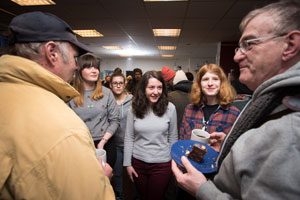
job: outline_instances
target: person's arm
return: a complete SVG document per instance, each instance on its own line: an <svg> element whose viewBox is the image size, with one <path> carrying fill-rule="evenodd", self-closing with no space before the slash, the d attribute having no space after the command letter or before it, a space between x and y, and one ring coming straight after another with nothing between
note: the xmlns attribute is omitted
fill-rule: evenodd
<svg viewBox="0 0 300 200"><path fill-rule="evenodd" d="M123 166L131 166L131 162L133 149L134 135L134 116L132 112L132 108L131 107L128 111L127 115L126 128L124 140L124 155Z"/></svg>
<svg viewBox="0 0 300 200"><path fill-rule="evenodd" d="M138 175L134 168L131 166L127 166L126 169L129 177L132 182L134 182L133 176L138 177Z"/></svg>
<svg viewBox="0 0 300 200"><path fill-rule="evenodd" d="M133 175L137 177L138 177L138 175L135 170L132 166L131 160L132 160L133 145L134 139L134 116L132 112L132 108L131 107L128 111L127 115L126 128L124 140L124 153L123 166L125 166L127 170L127 172L132 182L133 180Z"/></svg>
<svg viewBox="0 0 300 200"><path fill-rule="evenodd" d="M97 148L102 149L104 148L104 146L112 136L112 134L108 132L106 132L100 141L97 146Z"/></svg>
<svg viewBox="0 0 300 200"><path fill-rule="evenodd" d="M177 115L175 106L171 103L170 102L171 106L170 107L172 112L170 113L170 117L169 134L169 141L170 145L174 144L178 139L177 121Z"/></svg>
<svg viewBox="0 0 300 200"><path fill-rule="evenodd" d="M215 151L219 152L221 148L222 143L224 140L226 136L227 135L223 132L213 132L211 133L210 134L209 144Z"/></svg>
<svg viewBox="0 0 300 200"><path fill-rule="evenodd" d="M108 95L108 99L107 116L107 120L109 124L106 131L104 135L100 141L97 146L97 148L104 148L105 145L114 134L118 127L120 122L119 115L119 108L111 91L109 91L107 95Z"/></svg>
<svg viewBox="0 0 300 200"><path fill-rule="evenodd" d="M110 90L109 92L107 113L108 115L108 119L109 125L106 131L112 135L114 135L114 134L119 126L120 120L119 112L119 107L116 102L115 97L114 97L112 92Z"/></svg>

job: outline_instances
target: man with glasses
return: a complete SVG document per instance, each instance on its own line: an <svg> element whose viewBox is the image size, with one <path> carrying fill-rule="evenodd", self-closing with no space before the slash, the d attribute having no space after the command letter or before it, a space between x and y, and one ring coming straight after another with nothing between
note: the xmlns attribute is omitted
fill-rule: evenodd
<svg viewBox="0 0 300 200"><path fill-rule="evenodd" d="M8 53L0 57L0 142L0 199L114 199L113 191L109 181L96 158L93 142L85 125L80 119L65 103L79 94L69 83L72 79L74 73L78 67L76 61L77 56L90 50L79 42L69 25L62 20L52 14L39 12L31 12L14 17L9 26L11 33L11 43Z"/></svg>
<svg viewBox="0 0 300 200"><path fill-rule="evenodd" d="M300 146L299 142L300 136L300 100L299 96L300 78L300 1L281 1L250 12L242 21L240 27L242 34L234 59L239 64L240 70L239 80L254 91L253 98L241 114L231 131L224 140L217 162L219 169L213 181L207 181L203 174L197 171L184 156L182 161L188 173L182 173L173 161L172 169L180 185L199 199L300 199L300 178L298 167L300 163Z"/></svg>

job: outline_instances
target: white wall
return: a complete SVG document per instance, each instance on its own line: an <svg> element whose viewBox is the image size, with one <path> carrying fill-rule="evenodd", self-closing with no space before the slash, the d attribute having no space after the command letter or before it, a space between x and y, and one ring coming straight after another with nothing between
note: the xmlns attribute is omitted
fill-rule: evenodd
<svg viewBox="0 0 300 200"><path fill-rule="evenodd" d="M124 58L102 59L101 66L101 71L109 70L113 70L118 67L122 69L124 71L122 72L131 71L135 68L139 68L143 70L143 73L150 70L160 70L164 66L168 66L176 71L177 67L177 66L181 66L184 71L189 71L193 73L195 76L195 70L197 70L199 66L201 66L206 63L216 63L216 57L210 57L206 58L198 58L178 59L174 60L174 59L152 59L130 58Z"/></svg>
<svg viewBox="0 0 300 200"><path fill-rule="evenodd" d="M128 58L124 57L114 58L103 58L101 64L102 77L106 75L105 69L111 71L118 67L122 69L124 73L125 71L131 71L135 68L140 68L145 72L151 70L161 70L162 66L167 66L176 70L178 66L182 66L182 70L191 72L195 75L197 70L203 65L207 63L214 63L219 64L220 56L220 49L221 44L219 41L218 43L200 44L206 48L195 48L196 52L192 52L185 57L175 59L171 58L140 58L136 57ZM197 55L202 55L198 57Z"/></svg>

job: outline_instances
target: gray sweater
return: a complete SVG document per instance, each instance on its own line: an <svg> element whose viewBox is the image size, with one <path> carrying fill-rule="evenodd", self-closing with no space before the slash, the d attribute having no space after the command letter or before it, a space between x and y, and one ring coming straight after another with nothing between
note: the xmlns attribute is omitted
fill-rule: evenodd
<svg viewBox="0 0 300 200"><path fill-rule="evenodd" d="M88 90L84 92L84 103L82 107L76 107L76 106L73 100L69 102L70 107L74 110L77 115L83 120L89 129L92 136L93 140L100 140L104 135L107 132L114 134L117 129L119 125L119 111L113 94L110 89L102 86L103 96L100 100L94 101L89 98L93 91L88 91Z"/></svg>
<svg viewBox="0 0 300 200"><path fill-rule="evenodd" d="M231 150L222 163L219 172L215 177L214 181L208 181L199 188L196 195L196 199L247 199L251 200L256 199L270 199L274 200L289 199L300 199L300 175L299 171L300 161L300 112L292 112L277 119L271 120L257 128L249 130L239 137L232 147ZM257 98L265 92L275 90L281 87L290 86L298 86L300 89L300 62L287 71L268 80L258 87L253 95L253 99ZM281 104L273 112L285 108L285 104Z"/></svg>
<svg viewBox="0 0 300 200"><path fill-rule="evenodd" d="M149 163L160 163L167 162L171 160L170 150L172 144L176 142L178 137L177 128L177 118L175 106L171 103L169 103L166 113L161 117L156 116L151 110L143 119L136 118L133 114L131 109L129 110L127 118L127 123L125 136L124 143L124 166L131 166L131 161L132 157L143 161Z"/></svg>
<svg viewBox="0 0 300 200"><path fill-rule="evenodd" d="M118 105L120 112L120 125L117 130L115 134L115 142L116 146L120 147L124 147L124 140L126 128L126 124L128 111L131 107L131 104L133 96L130 94L128 95L127 95L125 99L121 105Z"/></svg>

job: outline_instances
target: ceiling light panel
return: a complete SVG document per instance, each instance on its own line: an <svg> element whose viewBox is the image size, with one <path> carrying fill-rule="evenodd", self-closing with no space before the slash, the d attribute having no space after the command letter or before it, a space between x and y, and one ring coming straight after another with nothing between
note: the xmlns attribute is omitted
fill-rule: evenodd
<svg viewBox="0 0 300 200"><path fill-rule="evenodd" d="M174 57L174 55L170 54L162 54L161 57L168 57L169 58L170 57Z"/></svg>
<svg viewBox="0 0 300 200"><path fill-rule="evenodd" d="M158 49L163 50L176 50L176 46L158 46Z"/></svg>
<svg viewBox="0 0 300 200"><path fill-rule="evenodd" d="M50 0L11 0L11 1L16 3L22 6L30 6L45 5L55 5L56 3L54 1Z"/></svg>
<svg viewBox="0 0 300 200"><path fill-rule="evenodd" d="M104 48L110 50L120 50L123 49L119 46L101 46Z"/></svg>
<svg viewBox="0 0 300 200"><path fill-rule="evenodd" d="M99 33L98 31L94 29L89 29L91 30L73 30L74 32L82 37L103 37L103 34Z"/></svg>
<svg viewBox="0 0 300 200"><path fill-rule="evenodd" d="M181 29L153 29L154 36L161 37L159 36L168 37L178 37L180 35Z"/></svg>

